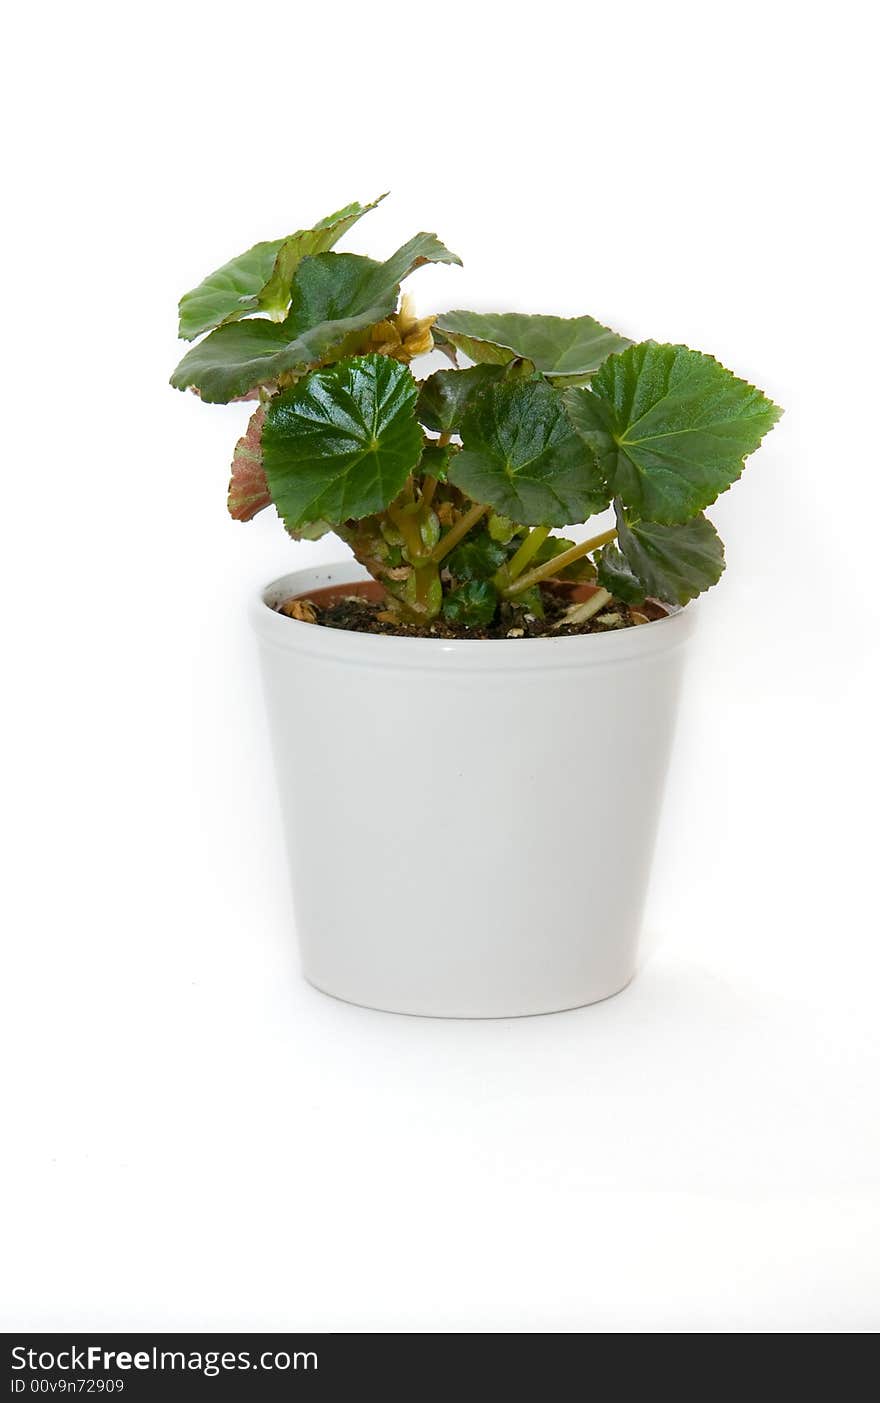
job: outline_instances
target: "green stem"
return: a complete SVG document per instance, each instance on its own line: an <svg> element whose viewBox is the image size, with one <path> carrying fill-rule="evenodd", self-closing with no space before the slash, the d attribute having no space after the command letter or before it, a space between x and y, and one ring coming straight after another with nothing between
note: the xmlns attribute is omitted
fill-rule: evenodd
<svg viewBox="0 0 880 1403"><path fill-rule="evenodd" d="M438 484L437 479L432 476L426 476L423 480L421 490L420 505L426 508L430 506Z"/></svg>
<svg viewBox="0 0 880 1403"><path fill-rule="evenodd" d="M427 615L429 611L428 604L431 584L436 574L436 568L429 560L422 564L415 567L415 590L416 606L419 612Z"/></svg>
<svg viewBox="0 0 880 1403"><path fill-rule="evenodd" d="M570 548L517 579L515 583L506 588L503 592L509 597L519 593L558 575L562 570L613 540L617 534L616 529L612 528Z"/></svg>
<svg viewBox="0 0 880 1403"><path fill-rule="evenodd" d="M470 531L490 510L488 506L482 505L474 505L471 509L459 518L449 531L438 543L430 557L433 563L438 564Z"/></svg>
<svg viewBox="0 0 880 1403"><path fill-rule="evenodd" d="M549 536L550 528L541 526L531 530L512 557L496 574L493 581L498 589L504 589L517 579Z"/></svg>
<svg viewBox="0 0 880 1403"><path fill-rule="evenodd" d="M413 511L404 507L389 506L386 512L403 537L410 563L415 565L423 558L425 554L420 535L419 524Z"/></svg>

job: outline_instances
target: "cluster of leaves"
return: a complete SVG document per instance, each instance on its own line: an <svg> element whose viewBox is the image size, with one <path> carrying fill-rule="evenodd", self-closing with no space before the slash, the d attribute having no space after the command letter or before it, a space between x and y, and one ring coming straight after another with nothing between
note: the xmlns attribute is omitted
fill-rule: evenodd
<svg viewBox="0 0 880 1403"><path fill-rule="evenodd" d="M384 262L331 250L339 238L377 202L352 205L281 240L259 244L212 274L180 302L180 335L198 341L177 367L170 383L214 403L249 397L261 401L235 451L228 509L242 521L271 503L295 538L336 530L388 592L390 605L404 616L430 619L440 613L465 626L487 623L504 596L541 610L541 584L557 578L595 578L612 596L632 605L650 596L680 606L717 582L725 565L721 541L703 511L732 484L781 412L764 395L706 355L681 346L631 342L593 319L458 311L419 320L401 297L401 281L422 264L460 262L432 233L419 233ZM616 524L594 551L549 533L551 529L585 521L613 504ZM417 381L409 362L437 345L454 365ZM459 352L474 363L458 369Z"/></svg>

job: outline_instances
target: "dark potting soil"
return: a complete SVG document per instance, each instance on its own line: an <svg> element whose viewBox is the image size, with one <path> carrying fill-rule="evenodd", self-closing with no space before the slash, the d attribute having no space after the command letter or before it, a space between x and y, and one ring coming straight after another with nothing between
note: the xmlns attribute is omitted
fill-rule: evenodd
<svg viewBox="0 0 880 1403"><path fill-rule="evenodd" d="M491 625L467 628L451 624L441 617L426 625L404 625L389 616L384 601L375 601L358 594L345 595L323 605L307 596L285 601L279 607L279 611L323 627L359 632L407 637L465 639L536 638L611 632L665 616L666 611L653 601L647 601L636 610L612 600L594 616L580 624L570 622L564 617L572 602L570 595L545 592L543 618L514 603L502 602Z"/></svg>

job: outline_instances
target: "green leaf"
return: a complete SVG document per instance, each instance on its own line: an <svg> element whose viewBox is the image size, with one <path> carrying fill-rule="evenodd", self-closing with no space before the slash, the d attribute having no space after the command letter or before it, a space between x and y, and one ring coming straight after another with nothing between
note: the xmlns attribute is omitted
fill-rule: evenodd
<svg viewBox="0 0 880 1403"><path fill-rule="evenodd" d="M281 325L260 319L233 323L219 327L189 351L180 362L170 379L171 385L178 389L197 388L203 401L211 403L225 403L246 393L256 385L271 383L282 370L298 365L300 346L293 347Z"/></svg>
<svg viewBox="0 0 880 1403"><path fill-rule="evenodd" d="M562 398L550 385L532 380L490 385L467 410L461 428L463 448L450 466L449 479L477 503L486 504L520 524L556 526L584 520L609 504L593 455L569 421Z"/></svg>
<svg viewBox="0 0 880 1403"><path fill-rule="evenodd" d="M603 547L596 557L598 583L617 599L627 604L637 604L643 602L648 590L634 574L626 559L616 544L612 542Z"/></svg>
<svg viewBox="0 0 880 1403"><path fill-rule="evenodd" d="M372 355L347 359L327 369L314 371L298 384L276 397L268 404L262 438L264 468L273 501L287 528L294 531L319 519L336 525L381 511L399 493L420 458L424 439L413 412L418 389L407 367L387 357Z"/></svg>
<svg viewBox="0 0 880 1403"><path fill-rule="evenodd" d="M286 335L292 341L299 339L304 343L306 356L317 357L329 345L335 344L352 332L384 317L396 307L400 281L386 273L383 265L361 255L330 253L304 259L292 282L290 311L282 325Z"/></svg>
<svg viewBox="0 0 880 1403"><path fill-rule="evenodd" d="M304 260L297 271L292 285L290 311L283 325L291 337L299 337L317 353L323 354L328 345L338 344L347 335L383 319L396 308L401 281L427 262L461 263L456 254L451 253L432 233L420 233L410 240L382 264L359 255L343 254L325 254Z"/></svg>
<svg viewBox="0 0 880 1403"><path fill-rule="evenodd" d="M683 605L719 581L725 565L723 545L713 525L701 514L681 524L667 525L643 521L628 523L622 505L618 500L615 504L619 550L605 546L598 559L599 582L626 603L636 602L648 595L667 603Z"/></svg>
<svg viewBox="0 0 880 1403"><path fill-rule="evenodd" d="M225 322L249 315L256 307L256 298L272 274L276 258L285 240L262 241L216 270L179 300L179 337L190 341Z"/></svg>
<svg viewBox="0 0 880 1403"><path fill-rule="evenodd" d="M529 563L529 569L548 562L577 544L569 539L550 535L542 544ZM582 557L569 566L562 569L556 578L573 581L594 580L596 573L595 568L588 557Z"/></svg>
<svg viewBox="0 0 880 1403"><path fill-rule="evenodd" d="M506 544L519 534L519 527L511 519L492 511L487 520L487 528L492 539L502 544Z"/></svg>
<svg viewBox="0 0 880 1403"><path fill-rule="evenodd" d="M682 523L711 503L741 475L745 457L754 451L782 411L753 386L735 376L712 357L678 346L646 341L608 359L595 376L589 389L567 391L566 401L571 419L598 456L600 466L613 493L642 518L666 524Z"/></svg>
<svg viewBox="0 0 880 1403"><path fill-rule="evenodd" d="M332 526L326 521L321 520L313 522L305 523L297 529L287 528L289 535L296 540L317 541L332 531Z"/></svg>
<svg viewBox="0 0 880 1403"><path fill-rule="evenodd" d="M256 385L274 382L282 373L315 365L353 334L386 317L396 307L401 279L428 261L459 262L432 233L417 235L383 263L352 254L325 253L302 259L293 278L290 312L282 323L258 319L221 326L187 353L171 377L171 384L180 390L194 385L206 402L226 402L246 393Z"/></svg>
<svg viewBox="0 0 880 1403"><path fill-rule="evenodd" d="M504 377L505 371L503 366L483 364L460 370L440 370L431 375L422 385L417 405L417 416L428 429L443 434L455 433L459 431L461 420L473 396L483 390L487 385Z"/></svg>
<svg viewBox="0 0 880 1403"><path fill-rule="evenodd" d="M502 565L506 563L509 553L505 546L493 540L488 531L483 531L466 539L451 552L444 563L444 567L458 580L465 581L480 579L490 579Z"/></svg>
<svg viewBox="0 0 880 1403"><path fill-rule="evenodd" d="M382 265L384 278L398 283L418 267L428 263L443 263L461 266L461 259L447 248L438 238L436 234L422 232L415 235Z"/></svg>
<svg viewBox="0 0 880 1403"><path fill-rule="evenodd" d="M481 313L455 309L438 317L436 325L451 343L478 363L505 363L515 356L528 358L541 373L564 383L574 383L593 373L610 354L621 351L632 343L588 316L571 319L553 316L512 313Z"/></svg>
<svg viewBox="0 0 880 1403"><path fill-rule="evenodd" d="M467 627L476 627L488 625L492 620L496 611L498 600L497 592L492 584L485 580L474 580L469 581L445 596L443 603L443 615L449 623L463 625Z"/></svg>
<svg viewBox="0 0 880 1403"><path fill-rule="evenodd" d="M435 443L429 443L424 448L418 470L419 474L433 477L439 482L446 482L450 460L458 450L455 446L450 444L441 446Z"/></svg>
<svg viewBox="0 0 880 1403"><path fill-rule="evenodd" d="M298 231L286 238L261 242L216 270L181 298L179 305L179 337L190 340L227 322L241 319L262 308L277 309L287 306L291 278L300 259L306 255L327 251L364 214L375 207L384 196L364 206L356 202L318 222L312 229Z"/></svg>
<svg viewBox="0 0 880 1403"><path fill-rule="evenodd" d="M527 615L531 615L535 618L541 619L545 617L544 601L540 585L535 585L523 591L518 592L516 596L516 603L518 607L522 608Z"/></svg>

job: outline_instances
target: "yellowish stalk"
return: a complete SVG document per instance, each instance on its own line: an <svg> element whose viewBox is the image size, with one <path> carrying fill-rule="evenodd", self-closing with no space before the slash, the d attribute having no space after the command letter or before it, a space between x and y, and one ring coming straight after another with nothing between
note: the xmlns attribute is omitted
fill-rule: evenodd
<svg viewBox="0 0 880 1403"><path fill-rule="evenodd" d="M507 564L500 569L494 578L494 582L497 588L504 589L518 578L548 537L550 532L550 527L537 527L531 530Z"/></svg>
<svg viewBox="0 0 880 1403"><path fill-rule="evenodd" d="M443 560L447 554L451 551L490 510L488 506L475 505L458 520L438 543L429 558L436 564Z"/></svg>
<svg viewBox="0 0 880 1403"><path fill-rule="evenodd" d="M513 596L559 574L562 570L615 539L617 531L613 528L574 546L522 576L503 591L509 597Z"/></svg>
<svg viewBox="0 0 880 1403"><path fill-rule="evenodd" d="M586 622L596 614L610 602L612 596L607 590L600 588L587 600L567 611L563 621L568 624L578 625Z"/></svg>

